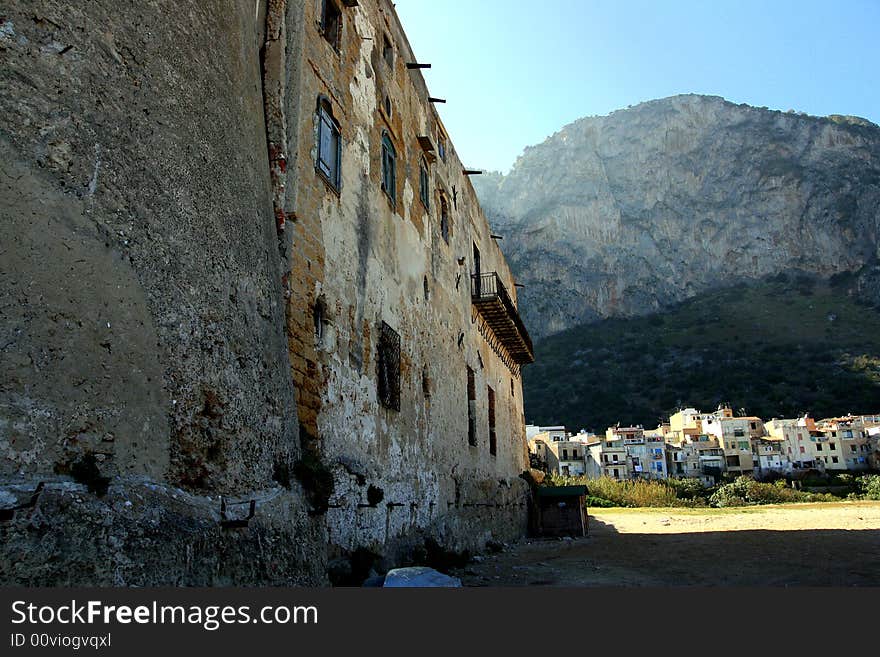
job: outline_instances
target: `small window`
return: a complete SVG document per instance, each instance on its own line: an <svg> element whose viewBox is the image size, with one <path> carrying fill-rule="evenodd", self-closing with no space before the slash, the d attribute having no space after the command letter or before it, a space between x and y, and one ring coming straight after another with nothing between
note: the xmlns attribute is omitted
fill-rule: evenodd
<svg viewBox="0 0 880 657"><path fill-rule="evenodd" d="M430 296L429 285L428 281L427 276L423 276L423 291L424 301L428 301Z"/></svg>
<svg viewBox="0 0 880 657"><path fill-rule="evenodd" d="M380 403L387 408L400 411L400 335L383 321L380 327L377 359L378 395Z"/></svg>
<svg viewBox="0 0 880 657"><path fill-rule="evenodd" d="M562 450L563 454L563 460L568 460L568 452L567 448Z"/></svg>
<svg viewBox="0 0 880 657"><path fill-rule="evenodd" d="M334 189L339 190L341 177L340 173L341 147L340 129L332 114L329 102L324 98L320 98L318 104L318 143L316 168Z"/></svg>
<svg viewBox="0 0 880 657"><path fill-rule="evenodd" d="M441 159L445 162L446 160L446 138L443 132L438 130L437 142L438 144L438 153Z"/></svg>
<svg viewBox="0 0 880 657"><path fill-rule="evenodd" d="M313 309L313 320L315 341L317 345L321 344L323 338L325 313L324 302L320 299L315 301Z"/></svg>
<svg viewBox="0 0 880 657"><path fill-rule="evenodd" d="M819 451L823 451L823 447L821 443L818 443L816 447L816 450Z"/></svg>
<svg viewBox="0 0 880 657"><path fill-rule="evenodd" d="M475 375L474 371L468 365L467 370L467 386L468 404L467 408L468 422L468 444L475 447L477 443L476 434L476 396Z"/></svg>
<svg viewBox="0 0 880 657"><path fill-rule="evenodd" d="M387 132L382 135L382 185L383 189L390 199L394 202L396 201L396 151Z"/></svg>
<svg viewBox="0 0 880 657"><path fill-rule="evenodd" d="M443 240L448 244L449 242L449 209L445 194L441 194L440 199L440 229Z"/></svg>
<svg viewBox="0 0 880 657"><path fill-rule="evenodd" d="M391 120L392 114L392 104L389 96L385 94L384 101L384 109L387 117Z"/></svg>
<svg viewBox="0 0 880 657"><path fill-rule="evenodd" d="M394 60L394 50L390 39L387 34L383 36L383 58L388 66L393 68Z"/></svg>
<svg viewBox="0 0 880 657"><path fill-rule="evenodd" d="M487 386L488 403L489 435L489 451L492 456L497 455L497 442L495 418L495 393L493 389Z"/></svg>
<svg viewBox="0 0 880 657"><path fill-rule="evenodd" d="M837 456L832 456L832 462L834 463L838 463L839 460Z"/></svg>
<svg viewBox="0 0 880 657"><path fill-rule="evenodd" d="M425 208L429 210L430 189L429 180L428 165L423 155L420 159L419 176L419 192L420 198Z"/></svg>
<svg viewBox="0 0 880 657"><path fill-rule="evenodd" d="M333 0L322 0L321 27L321 31L323 36L332 47L338 51L340 42L342 21L341 11Z"/></svg>
<svg viewBox="0 0 880 657"><path fill-rule="evenodd" d="M431 385L429 373L427 366L423 366L422 373L422 387L423 395L425 399L429 399L431 395Z"/></svg>
<svg viewBox="0 0 880 657"><path fill-rule="evenodd" d="M836 444L834 443L829 443L829 447L831 451L836 451Z"/></svg>

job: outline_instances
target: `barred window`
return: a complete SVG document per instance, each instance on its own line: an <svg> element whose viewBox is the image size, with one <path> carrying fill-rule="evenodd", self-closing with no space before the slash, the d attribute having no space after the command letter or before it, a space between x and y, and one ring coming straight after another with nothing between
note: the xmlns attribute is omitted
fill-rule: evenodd
<svg viewBox="0 0 880 657"><path fill-rule="evenodd" d="M385 407L400 412L400 335L384 322L382 322L379 333L377 361L377 380L379 401Z"/></svg>

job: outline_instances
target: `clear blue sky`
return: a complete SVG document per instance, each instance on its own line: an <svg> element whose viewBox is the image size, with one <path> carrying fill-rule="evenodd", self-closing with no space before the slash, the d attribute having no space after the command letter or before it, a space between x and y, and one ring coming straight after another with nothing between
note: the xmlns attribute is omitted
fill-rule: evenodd
<svg viewBox="0 0 880 657"><path fill-rule="evenodd" d="M502 0L397 0L396 8L418 60L433 65L423 71L432 95L449 100L436 106L465 165L507 171L525 147L540 142L566 124L582 116L601 115L647 100L683 93L718 95L734 102L783 110L793 109L816 115L853 114L880 124L880 0L738 0Z"/></svg>

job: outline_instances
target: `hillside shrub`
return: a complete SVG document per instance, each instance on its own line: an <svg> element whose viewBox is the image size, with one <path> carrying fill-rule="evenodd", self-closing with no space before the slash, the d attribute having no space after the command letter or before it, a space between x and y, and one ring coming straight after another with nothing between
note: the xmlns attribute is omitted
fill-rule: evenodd
<svg viewBox="0 0 880 657"><path fill-rule="evenodd" d="M752 478L747 476L739 476L731 482L722 485L709 497L709 503L716 507L726 507L750 505L807 502L838 501L838 497L825 493L811 493L799 491L788 487L783 479L771 484L756 481Z"/></svg>

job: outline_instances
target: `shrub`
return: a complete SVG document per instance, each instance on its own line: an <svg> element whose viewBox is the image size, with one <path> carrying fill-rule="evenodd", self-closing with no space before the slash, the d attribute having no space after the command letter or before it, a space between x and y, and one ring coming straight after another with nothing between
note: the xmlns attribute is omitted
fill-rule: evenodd
<svg viewBox="0 0 880 657"><path fill-rule="evenodd" d="M863 498L871 500L880 500L880 475L870 474L868 475L863 475L855 480L855 486L858 492Z"/></svg>

